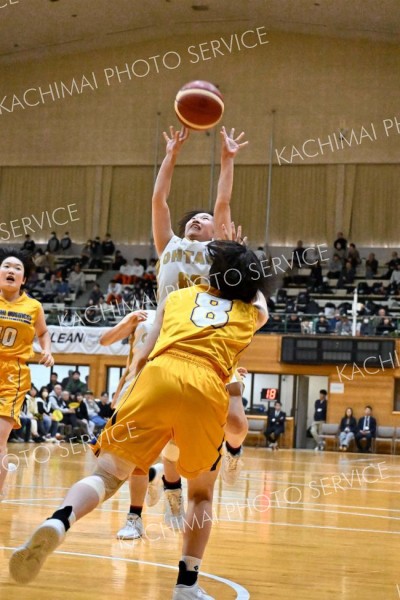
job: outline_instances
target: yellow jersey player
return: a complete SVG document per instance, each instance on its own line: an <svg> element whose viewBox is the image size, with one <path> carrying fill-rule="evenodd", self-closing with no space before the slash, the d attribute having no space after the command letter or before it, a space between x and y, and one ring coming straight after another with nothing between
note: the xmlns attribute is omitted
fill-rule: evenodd
<svg viewBox="0 0 400 600"><path fill-rule="evenodd" d="M176 158L188 136L188 130L175 131L171 126L169 136L164 132L166 144L166 155L159 170L152 198L152 226L156 250L159 257L158 281L158 302L163 301L171 291L182 288L207 278L210 266L206 245L214 238L225 237L224 224L231 224L230 202L233 184L234 159L239 151L248 144L243 141L244 132L236 136L234 128L228 133L222 127L221 167L214 213L193 210L185 214L179 223L178 236L173 233L168 201ZM142 509L147 490L146 504L153 506L158 502L161 492L161 477L164 485L165 512L164 519L168 526L179 530L184 516L184 508L181 479L174 465L177 458L177 450L172 441L163 451L164 475L161 465L156 465L147 476L135 472L130 479L130 507L125 525L118 531L117 537L131 540L140 538L143 534ZM241 399L242 383L234 377L228 385L230 394L230 407L226 430L227 438L222 471L225 482L233 484L240 473L241 461L241 445L247 435L248 425ZM134 350L140 347L142 341L151 330L155 311L147 311L148 319L139 323L134 334ZM127 386L131 376L125 370L124 381L118 386L119 398L121 388ZM124 337L128 336L129 316L120 333ZM116 393L115 402L119 401Z"/></svg>
<svg viewBox="0 0 400 600"><path fill-rule="evenodd" d="M0 253L0 499L3 494L4 483L8 472L7 451L7 440L12 429L21 427L19 415L25 397L31 387L30 371L27 362L33 356L33 340L36 334L42 350L43 357L40 362L49 368L55 363L51 354L51 343L45 320L43 309L38 301L29 297L21 289L29 275L30 261L22 252L12 250L2 251Z"/></svg>
<svg viewBox="0 0 400 600"><path fill-rule="evenodd" d="M10 573L18 583L28 583L37 576L47 556L64 540L66 533L76 520L88 514L102 502L114 495L136 466L147 471L172 436L179 449L178 471L188 479L188 505L178 579L172 595L173 600L214 600L198 586L197 580L203 555L211 532L213 490L220 464L230 399L225 386L235 369L240 356L250 343L256 331L267 321L268 313L265 298L260 292L263 287L262 267L254 253L238 243L225 241L214 241L207 246L212 263L209 275L210 284L195 286L171 293L158 308L155 323L140 352L135 353L134 361L138 374L120 402L116 411L101 434L95 452L99 459L95 472L72 486L58 510L37 528L30 539L13 553L10 562Z"/></svg>

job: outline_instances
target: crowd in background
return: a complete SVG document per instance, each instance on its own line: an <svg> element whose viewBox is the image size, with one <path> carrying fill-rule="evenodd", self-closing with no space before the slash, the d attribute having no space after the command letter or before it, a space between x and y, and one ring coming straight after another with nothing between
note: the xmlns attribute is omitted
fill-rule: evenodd
<svg viewBox="0 0 400 600"><path fill-rule="evenodd" d="M57 374L54 370L51 375L49 384L38 389L32 384L30 391L26 396L20 414L21 428L12 430L8 442L33 442L38 443L74 440L84 442L90 442L104 427L108 419L112 417L114 411L111 407L111 401L107 392L103 391L99 399L95 399L93 392L88 388L87 383L82 381L80 372L76 370L70 370L67 377L60 382Z"/></svg>

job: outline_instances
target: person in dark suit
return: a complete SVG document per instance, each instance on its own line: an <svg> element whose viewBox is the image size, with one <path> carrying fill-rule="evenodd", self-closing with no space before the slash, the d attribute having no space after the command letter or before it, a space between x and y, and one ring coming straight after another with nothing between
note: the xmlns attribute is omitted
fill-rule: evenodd
<svg viewBox="0 0 400 600"><path fill-rule="evenodd" d="M274 408L270 408L268 412L268 422L266 430L264 434L270 447L274 450L278 450L278 442L280 435L284 433L285 427L286 413L281 410L282 406L280 402L276 401L274 405Z"/></svg>
<svg viewBox="0 0 400 600"><path fill-rule="evenodd" d="M353 411L351 407L348 407L345 412L345 416L341 419L339 436L340 448L341 451L347 451L348 447L350 443L355 437L357 430L357 422L353 414Z"/></svg>
<svg viewBox="0 0 400 600"><path fill-rule="evenodd" d="M369 452L371 447L372 439L376 437L376 419L372 415L372 410L371 406L365 406L365 413L364 417L360 418L358 424L356 436L355 435L357 446L360 452ZM363 448L362 440L365 440L365 447Z"/></svg>

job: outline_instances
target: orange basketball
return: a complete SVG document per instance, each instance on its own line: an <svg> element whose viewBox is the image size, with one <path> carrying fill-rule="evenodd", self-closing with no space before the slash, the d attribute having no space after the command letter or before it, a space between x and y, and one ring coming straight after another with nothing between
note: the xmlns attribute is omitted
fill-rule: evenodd
<svg viewBox="0 0 400 600"><path fill-rule="evenodd" d="M206 130L215 126L221 120L224 110L224 103L222 95L216 86L206 81L199 80L185 84L178 92L175 101L174 106L176 114L181 123L187 127L194 130Z"/></svg>

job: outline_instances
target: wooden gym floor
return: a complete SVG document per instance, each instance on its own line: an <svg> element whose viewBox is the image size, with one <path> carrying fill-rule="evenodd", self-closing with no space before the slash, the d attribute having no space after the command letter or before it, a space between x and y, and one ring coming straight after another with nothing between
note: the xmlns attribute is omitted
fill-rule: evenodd
<svg viewBox="0 0 400 600"><path fill-rule="evenodd" d="M213 531L202 567L201 585L218 600L247 599L317 600L334 599L390 600L400 598L400 486L400 457L396 456L284 450L274 453L267 450L247 448L245 454L245 466L238 484L231 489L217 480ZM132 543L116 541L115 533L123 523L129 502L127 486L99 509L75 525L58 552L49 558L37 580L28 587L17 586L8 577L8 560L12 549L21 544L32 530L57 507L66 490L74 481L90 473L94 460L90 451L81 446L46 446L45 450L33 445L13 445L8 447L20 460L19 468L11 475L8 499L0 505L0 598L6 600L40 600L44 598L78 600L90 597L101 600L116 596L120 600L139 598L166 600L171 597L180 552L181 538L162 525L162 502L144 514L148 539Z"/></svg>

